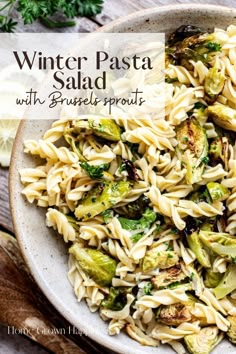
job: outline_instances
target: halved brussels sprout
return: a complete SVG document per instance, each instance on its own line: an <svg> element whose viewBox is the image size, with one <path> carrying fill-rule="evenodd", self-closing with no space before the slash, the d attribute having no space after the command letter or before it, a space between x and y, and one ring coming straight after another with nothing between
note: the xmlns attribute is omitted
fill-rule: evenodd
<svg viewBox="0 0 236 354"><path fill-rule="evenodd" d="M199 237L199 235L197 232L193 232L192 234L187 237L187 241L190 248L192 250L196 257L198 261L202 266L206 268L210 268L211 266L210 259L209 255L205 249L204 249Z"/></svg>
<svg viewBox="0 0 236 354"><path fill-rule="evenodd" d="M152 283L156 289L160 289L168 287L174 284L177 284L182 281L186 279L187 277L182 270L180 264L178 264L166 270L161 271L160 273L151 279Z"/></svg>
<svg viewBox="0 0 236 354"><path fill-rule="evenodd" d="M221 184L216 182L208 182L207 184L207 188L213 202L216 201L222 201L228 198L230 191L225 187Z"/></svg>
<svg viewBox="0 0 236 354"><path fill-rule="evenodd" d="M211 288L215 288L219 283L223 276L221 273L215 272L210 269L207 269L205 275L205 279L204 283L206 287Z"/></svg>
<svg viewBox="0 0 236 354"><path fill-rule="evenodd" d="M195 118L190 118L180 124L176 129L176 136L178 143L176 150L177 155L179 159L183 164L187 171L185 178L187 184L192 184L197 182L201 180L201 176L203 172L205 165L205 161L203 160L207 157L208 151L208 142L205 130L199 123Z"/></svg>
<svg viewBox="0 0 236 354"><path fill-rule="evenodd" d="M143 272L148 272L156 268L165 269L169 268L173 266L178 263L179 259L178 255L173 251L160 251L160 252L154 249L147 251L141 263L141 267Z"/></svg>
<svg viewBox="0 0 236 354"><path fill-rule="evenodd" d="M97 118L89 118L88 121L90 129L92 129L93 133L98 136L104 139L111 141L117 141L121 140L121 128L117 125L113 119L107 118L99 118L95 117Z"/></svg>
<svg viewBox="0 0 236 354"><path fill-rule="evenodd" d="M172 33L171 33L168 39L168 45L172 45L180 41L182 41L186 38L193 37L194 35L197 39L198 38L200 34L204 33L204 31L199 28L195 26L189 25L183 25L179 27Z"/></svg>
<svg viewBox="0 0 236 354"><path fill-rule="evenodd" d="M214 68L210 68L206 77L205 80L204 88L207 95L212 99L216 99L219 94L223 89L225 80L225 77L217 68L213 67Z"/></svg>
<svg viewBox="0 0 236 354"><path fill-rule="evenodd" d="M116 261L109 256L102 252L98 250L90 248L82 248L76 243L69 248L69 252L73 255L78 262L80 266L98 285L103 286L108 286L112 283L112 279L115 275L116 268L117 264Z"/></svg>
<svg viewBox="0 0 236 354"><path fill-rule="evenodd" d="M217 165L219 163L223 162L227 170L229 154L229 141L227 137L220 137L215 139L211 142L209 150L209 154L211 161L211 162L213 165Z"/></svg>
<svg viewBox="0 0 236 354"><path fill-rule="evenodd" d="M88 194L82 201L80 205L75 209L75 216L79 219L86 220L95 216L112 207L126 197L130 190L130 186L129 182L123 181L115 182L104 183L92 189Z"/></svg>
<svg viewBox="0 0 236 354"><path fill-rule="evenodd" d="M199 233L199 237L202 243L211 250L217 254L223 257L236 257L236 237L226 233L220 233L208 231L202 231L202 229Z"/></svg>
<svg viewBox="0 0 236 354"><path fill-rule="evenodd" d="M236 265L234 264L230 264L228 267L226 272L216 288L214 288L214 292L216 296L217 299L221 299L225 297L225 296L229 294L236 289L236 280L235 282L236 276Z"/></svg>
<svg viewBox="0 0 236 354"><path fill-rule="evenodd" d="M193 310L194 304L191 304L187 305L183 303L175 303L177 304L173 304L165 306L166 305L162 305L158 308L157 315L157 321L167 325L173 326L177 326L183 323L192 321L193 316L192 316L191 312L192 308Z"/></svg>
<svg viewBox="0 0 236 354"><path fill-rule="evenodd" d="M208 106L208 109L207 107L208 116L213 119L214 123L223 128L227 130L236 131L236 110L221 104L216 104L218 105Z"/></svg>
<svg viewBox="0 0 236 354"><path fill-rule="evenodd" d="M208 327L202 328L199 333L195 334L188 335L184 337L184 341L187 347L188 351L192 354L209 354L214 348L222 339L222 335L220 335L219 330L216 326L210 326Z"/></svg>
<svg viewBox="0 0 236 354"><path fill-rule="evenodd" d="M236 344L236 316L228 316L227 319L230 323L230 326L228 330L227 334L229 341L230 341L234 344Z"/></svg>

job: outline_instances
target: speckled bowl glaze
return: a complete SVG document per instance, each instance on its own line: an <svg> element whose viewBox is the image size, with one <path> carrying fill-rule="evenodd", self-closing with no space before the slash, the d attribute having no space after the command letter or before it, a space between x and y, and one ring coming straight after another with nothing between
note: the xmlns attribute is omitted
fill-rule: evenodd
<svg viewBox="0 0 236 354"><path fill-rule="evenodd" d="M32 157L23 154L23 141L30 138L39 139L50 125L51 121L23 121L20 127L15 142L11 163L10 176L10 198L12 214L16 234L24 257L36 281L44 293L60 313L73 325L77 327L94 340L118 353L133 354L153 353L158 354L170 354L174 352L168 346L160 346L159 348L143 347L123 333L115 337L110 337L107 333L107 324L101 320L98 314L92 314L84 302L78 303L67 277L67 266L68 258L67 249L60 237L56 237L55 233L45 226L45 210L29 204L21 195L22 186L19 179L19 169L33 166ZM169 33L181 25L186 24L197 25L210 30L216 27L224 28L231 24L236 24L236 10L223 7L208 5L197 5L190 4L179 6L175 5L148 9L117 20L100 29L103 32L162 32ZM233 353L236 349L228 342L222 342L213 352L219 354L223 352Z"/></svg>

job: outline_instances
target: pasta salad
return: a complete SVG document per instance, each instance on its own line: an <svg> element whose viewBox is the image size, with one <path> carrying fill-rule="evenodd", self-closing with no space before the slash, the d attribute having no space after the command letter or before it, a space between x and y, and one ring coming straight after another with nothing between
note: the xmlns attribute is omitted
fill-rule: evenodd
<svg viewBox="0 0 236 354"><path fill-rule="evenodd" d="M41 156L43 162L35 168L28 168L20 170L21 182L25 185L22 193L28 201L46 209L46 225L55 229L69 246L69 271L68 276L78 300L85 300L92 312L98 311L102 319L108 322L108 334L117 335L124 329L130 337L144 345L155 347L167 342L179 354L187 352L209 354L225 335L232 343L236 343L236 130L236 26L231 25L226 30L216 29L211 33L206 33L195 26L182 26L170 35L166 46L165 93L165 116L161 118L155 115L155 109L137 118L127 119L118 114L114 117L98 115L79 116L74 119L64 117L54 122L40 141L28 140L24 142L24 153ZM145 82L146 87L155 91L155 83Z"/></svg>

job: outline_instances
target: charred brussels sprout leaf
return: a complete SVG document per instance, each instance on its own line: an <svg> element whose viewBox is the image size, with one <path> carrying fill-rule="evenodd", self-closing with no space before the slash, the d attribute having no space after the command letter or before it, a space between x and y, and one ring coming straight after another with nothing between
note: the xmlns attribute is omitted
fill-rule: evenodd
<svg viewBox="0 0 236 354"><path fill-rule="evenodd" d="M201 230L199 233L199 237L202 243L211 250L215 253L223 257L236 257L236 237L226 233L220 233L216 232L204 231Z"/></svg>
<svg viewBox="0 0 236 354"><path fill-rule="evenodd" d="M124 291L119 290L121 289L111 287L108 295L101 303L101 307L115 311L120 311L126 304L127 300Z"/></svg>
<svg viewBox="0 0 236 354"><path fill-rule="evenodd" d="M126 215L129 215L129 218L132 219L137 219L141 218L147 208L148 208L150 201L146 196L142 195L142 196L133 202L129 203L127 206L127 210Z"/></svg>
<svg viewBox="0 0 236 354"><path fill-rule="evenodd" d="M219 333L219 329L217 327L213 326L209 326L209 327L202 328L199 333L195 334L191 334L184 337L184 341L187 347L188 351L192 354L209 354L214 348L221 340L222 338Z"/></svg>
<svg viewBox="0 0 236 354"><path fill-rule="evenodd" d="M228 197L230 193L228 189L221 184L220 184L216 182L210 182L208 183L207 184L207 188L213 202L216 201L222 201L228 198Z"/></svg>
<svg viewBox="0 0 236 354"><path fill-rule="evenodd" d="M178 28L169 36L168 41L168 45L172 45L176 43L185 39L186 38L191 37L196 35L198 36L203 33L203 30L195 26L189 25L183 25Z"/></svg>
<svg viewBox="0 0 236 354"><path fill-rule="evenodd" d="M201 178L205 165L203 161L204 158L207 157L208 151L208 143L206 133L199 123L195 118L189 118L178 126L176 130L176 137L178 141L178 145L176 149L177 155L179 159L183 164L187 171L185 176L187 184L192 184L198 182Z"/></svg>
<svg viewBox="0 0 236 354"><path fill-rule="evenodd" d="M126 197L130 190L130 186L129 182L123 181L115 182L105 183L98 186L91 190L88 195L84 198L79 206L75 210L75 216L79 219L86 220L95 216L112 207Z"/></svg>
<svg viewBox="0 0 236 354"><path fill-rule="evenodd" d="M122 163L120 169L120 171L126 171L130 180L137 181L139 178L137 171L132 161L131 161L127 159L122 159Z"/></svg>
<svg viewBox="0 0 236 354"><path fill-rule="evenodd" d="M179 259L177 254L173 251L162 251L158 252L157 250L153 249L148 251L147 250L146 254L141 263L141 267L143 272L148 272L156 268L165 269L169 268L173 266L178 263Z"/></svg>
<svg viewBox="0 0 236 354"><path fill-rule="evenodd" d="M102 164L98 166L93 166L86 162L82 162L80 165L88 174L92 179L99 179L103 177L103 172L108 170L109 168L109 164Z"/></svg>
<svg viewBox="0 0 236 354"><path fill-rule="evenodd" d="M206 250L204 249L202 244L199 238L199 236L197 232L195 232L193 233L187 237L187 241L190 248L192 250L196 257L198 261L202 266L206 268L210 268L211 267L210 258Z"/></svg>
<svg viewBox="0 0 236 354"><path fill-rule="evenodd" d="M208 109L207 107L208 116L213 119L214 123L223 128L227 130L236 131L236 110L233 109L229 107L225 106L221 104L216 104L218 105L208 106Z"/></svg>
<svg viewBox="0 0 236 354"><path fill-rule="evenodd" d="M112 283L112 279L115 275L116 267L117 264L116 261L104 253L98 250L90 248L80 248L78 244L74 244L74 245L70 247L69 251L75 258L78 262L80 266L98 285L103 286L108 286Z"/></svg>
<svg viewBox="0 0 236 354"><path fill-rule="evenodd" d="M220 92L223 90L225 79L224 75L220 72L219 72L217 68L214 67L210 69L206 77L204 86L206 94L212 99L216 99Z"/></svg>
<svg viewBox="0 0 236 354"><path fill-rule="evenodd" d="M229 341L230 341L234 344L236 344L236 316L228 316L227 319L230 323L230 326L228 330L227 334Z"/></svg>
<svg viewBox="0 0 236 354"><path fill-rule="evenodd" d="M228 267L226 272L221 280L217 286L217 287L214 288L214 292L217 299L221 299L225 297L225 296L229 294L236 289L236 281L235 283L236 275L236 265L234 264L230 264Z"/></svg>
<svg viewBox="0 0 236 354"><path fill-rule="evenodd" d="M205 279L204 283L206 287L211 288L215 288L219 283L222 278L223 275L222 274L217 272L213 272L212 270L208 269L205 274Z"/></svg>
<svg viewBox="0 0 236 354"><path fill-rule="evenodd" d="M94 133L94 134L106 140L114 141L118 141L121 140L121 128L117 125L113 119L105 118L90 118L88 121L90 129L92 129Z"/></svg>

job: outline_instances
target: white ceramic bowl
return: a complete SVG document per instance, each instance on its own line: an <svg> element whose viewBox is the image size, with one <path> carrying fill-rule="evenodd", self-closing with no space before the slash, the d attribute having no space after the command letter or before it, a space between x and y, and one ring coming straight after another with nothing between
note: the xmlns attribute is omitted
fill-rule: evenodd
<svg viewBox="0 0 236 354"><path fill-rule="evenodd" d="M10 199L13 219L16 235L26 262L31 270L33 276L43 292L60 313L73 325L79 328L94 340L119 353L129 354L160 353L170 354L174 352L168 346L162 346L158 348L143 347L123 333L118 336L112 337L107 334L107 324L101 320L98 314L92 314L84 302L78 303L67 277L67 270L68 255L66 247L61 238L55 236L54 232L45 226L45 210L29 204L21 195L22 186L19 179L19 169L33 166L33 158L23 153L23 141L30 138L39 139L52 122L48 121L24 121L20 126L15 143L11 162L10 179ZM211 30L215 27L225 28L231 24L236 24L236 9L209 5L197 5L190 4L179 6L175 5L148 9L117 20L99 30L105 32L162 32L169 33L181 25L190 24L199 26L207 30ZM236 350L230 343L225 341L216 348L214 352L219 354L223 351L232 353Z"/></svg>

